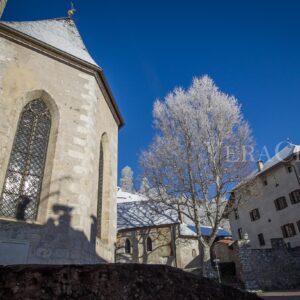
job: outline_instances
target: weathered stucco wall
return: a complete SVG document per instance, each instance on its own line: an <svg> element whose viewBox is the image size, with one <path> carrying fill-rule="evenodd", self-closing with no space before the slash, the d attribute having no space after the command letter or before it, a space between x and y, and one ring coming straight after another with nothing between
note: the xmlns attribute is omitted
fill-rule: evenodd
<svg viewBox="0 0 300 300"><path fill-rule="evenodd" d="M174 238L172 238L172 230L170 226L166 226L164 227L147 228L141 229L131 230L119 232L117 236L116 251L116 262L123 263L134 263L157 264L164 264L168 265L175 266L174 242ZM125 243L126 239L129 239L131 244L131 253L125 253ZM152 241L152 251L147 251L147 238L150 237Z"/></svg>
<svg viewBox="0 0 300 300"><path fill-rule="evenodd" d="M176 240L176 248L177 262L177 266L180 268L199 268L201 264L200 263L199 252L198 243L196 239L190 238L178 237Z"/></svg>
<svg viewBox="0 0 300 300"><path fill-rule="evenodd" d="M0 219L0 264L6 252L6 263L14 263L15 256L8 253L26 253L18 263L76 263L106 261L114 261L114 245L116 233L116 192L118 127L94 77L49 57L0 37L0 193L2 188L20 113L25 104L36 98L41 98L48 104L52 117L52 124L41 196L37 220L31 224ZM104 178L102 227L101 240L96 240L96 227L100 142L105 132L104 155ZM97 248L97 255L92 255L93 249Z"/></svg>
<svg viewBox="0 0 300 300"><path fill-rule="evenodd" d="M117 233L116 254L116 262L123 263L136 263L163 264L173 266L184 269L193 268L199 268L200 266L198 243L196 239L179 236L179 229L177 225L172 225L170 226L164 226L149 228L127 230L123 230ZM131 253L126 253L125 246L126 239L129 239L131 243ZM152 251L147 251L147 237L151 237L152 241Z"/></svg>

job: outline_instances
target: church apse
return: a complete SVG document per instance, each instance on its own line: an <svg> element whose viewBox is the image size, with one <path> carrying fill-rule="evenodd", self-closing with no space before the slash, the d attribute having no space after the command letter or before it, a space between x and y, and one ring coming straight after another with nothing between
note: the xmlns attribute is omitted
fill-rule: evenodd
<svg viewBox="0 0 300 300"><path fill-rule="evenodd" d="M116 190L118 129L123 122L115 103L104 87L102 80L103 73L88 53L72 20L68 18L29 22L0 22L0 115L0 263L8 264L23 263L72 264L114 262L114 245L116 233ZM102 163L104 168L103 193L99 187L99 175L101 164L100 142L104 132L108 137L103 146ZM102 207L97 211L97 206L100 194L103 194ZM101 221L101 235L97 236L97 225Z"/></svg>

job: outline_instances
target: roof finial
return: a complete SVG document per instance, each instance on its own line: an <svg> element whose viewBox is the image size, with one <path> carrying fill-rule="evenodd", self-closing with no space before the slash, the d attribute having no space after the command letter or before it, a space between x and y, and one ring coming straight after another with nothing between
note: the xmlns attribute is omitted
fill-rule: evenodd
<svg viewBox="0 0 300 300"><path fill-rule="evenodd" d="M74 5L72 1L71 4L71 9L68 10L68 15L71 19L73 17L76 11L76 8L75 10Z"/></svg>

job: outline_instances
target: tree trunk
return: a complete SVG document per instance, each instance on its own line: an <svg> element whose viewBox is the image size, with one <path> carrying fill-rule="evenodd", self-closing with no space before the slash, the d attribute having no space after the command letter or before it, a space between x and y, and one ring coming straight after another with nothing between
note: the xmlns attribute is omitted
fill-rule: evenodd
<svg viewBox="0 0 300 300"><path fill-rule="evenodd" d="M200 255L201 265L202 276L205 277L212 278L216 278L217 276L216 272L213 268L211 263L210 246L207 244L199 241L199 251Z"/></svg>

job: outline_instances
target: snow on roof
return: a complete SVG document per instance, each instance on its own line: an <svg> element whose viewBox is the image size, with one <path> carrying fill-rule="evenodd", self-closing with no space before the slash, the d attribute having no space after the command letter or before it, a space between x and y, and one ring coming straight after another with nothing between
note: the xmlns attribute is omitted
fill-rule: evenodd
<svg viewBox="0 0 300 300"><path fill-rule="evenodd" d="M142 200L144 201L118 202L117 207L117 230L128 229L157 226L161 225L174 224L178 223L178 216L176 211L171 209L162 203L156 201L146 200L148 201Z"/></svg>
<svg viewBox="0 0 300 300"><path fill-rule="evenodd" d="M262 173L281 162L286 160L288 158L293 154L300 152L300 145L296 145L290 144L284 148L280 151L263 165L263 167L262 171L256 173Z"/></svg>
<svg viewBox="0 0 300 300"><path fill-rule="evenodd" d="M117 203L133 202L136 201L147 201L148 199L147 197L141 194L135 194L123 191L122 190L121 188L118 188L117 195Z"/></svg>
<svg viewBox="0 0 300 300"><path fill-rule="evenodd" d="M300 152L300 145L297 145L289 144L271 158L266 162L263 165L263 167L261 171L256 170L251 173L246 179L245 181L237 185L234 189L236 189L241 186L246 182L255 177L263 173L282 162L286 161L292 155Z"/></svg>
<svg viewBox="0 0 300 300"><path fill-rule="evenodd" d="M58 49L64 52L72 55L84 61L92 64L97 66L96 62L92 58L88 52L84 44L77 28L73 20L69 18L62 18L58 19L54 19L34 21L16 22L0 22L0 24L3 24L20 32L45 43Z"/></svg>
<svg viewBox="0 0 300 300"><path fill-rule="evenodd" d="M195 226L183 223L181 224L180 225L180 234L183 236L196 236L196 230ZM212 232L212 228L211 226L207 226L201 225L201 232L203 236L210 236ZM221 227L219 227L218 230L217 236L220 237L228 237L232 235L227 231Z"/></svg>

